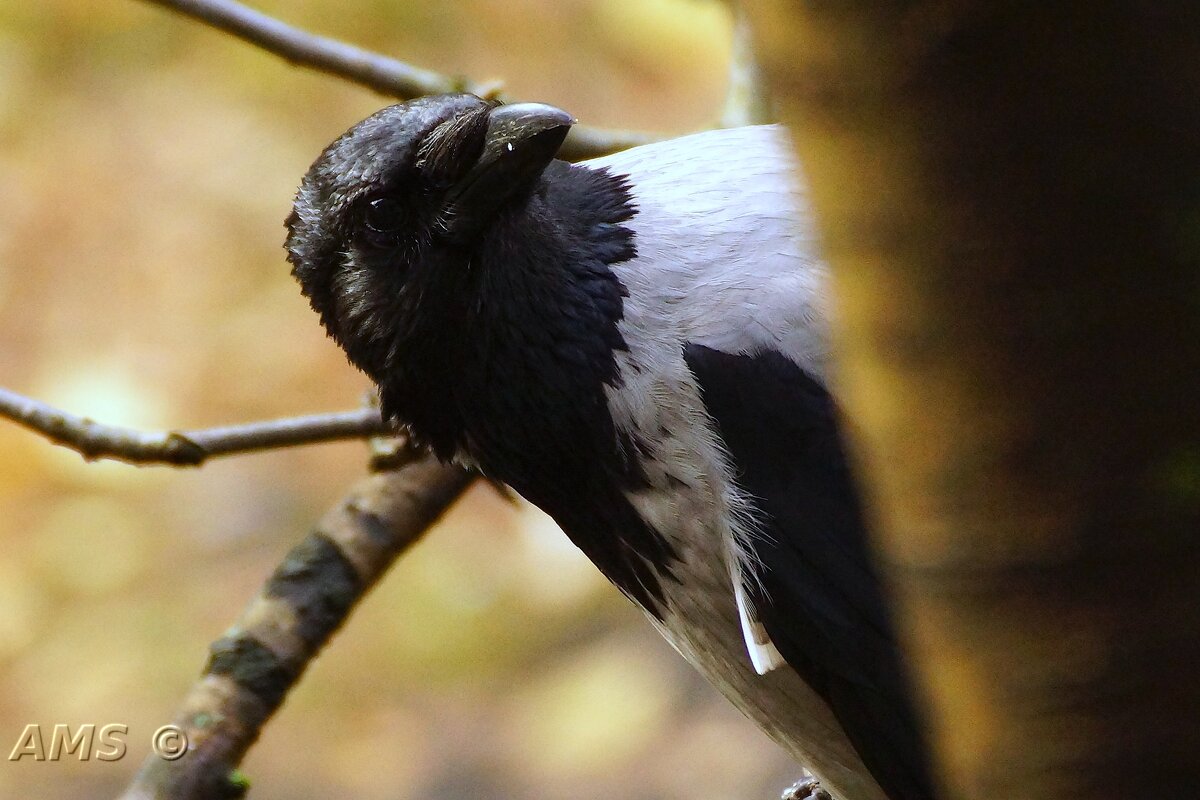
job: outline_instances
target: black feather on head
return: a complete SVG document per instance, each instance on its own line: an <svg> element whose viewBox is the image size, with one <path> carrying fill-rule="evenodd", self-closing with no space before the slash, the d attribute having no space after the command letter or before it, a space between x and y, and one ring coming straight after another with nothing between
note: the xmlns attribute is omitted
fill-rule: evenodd
<svg viewBox="0 0 1200 800"><path fill-rule="evenodd" d="M553 107L531 104L504 106L465 94L426 97L388 107L357 124L324 150L302 181L288 225L287 246L293 272L330 335L342 345L352 361L378 381L396 358L403 339L410 338L430 297L448 299L461 290L471 252L505 206L522 198L549 164L574 119Z"/></svg>
<svg viewBox="0 0 1200 800"><path fill-rule="evenodd" d="M499 106L468 94L419 99L387 108L358 124L323 151L302 182L288 224L287 246L294 273L330 335L379 386L384 412L445 459L466 457L553 515L611 579L649 609L661 598L658 579L673 557L667 543L636 514L624 492L642 481L636 443L618 431L607 406L606 389L620 383L615 354L627 348L619 328L625 290L610 266L635 256L633 234L624 224L635 212L625 178L552 159L573 120L561 110L534 104Z"/></svg>
<svg viewBox="0 0 1200 800"><path fill-rule="evenodd" d="M505 322L484 323L483 307L503 304L506 289L523 308L531 296L554 297L566 314L578 316L567 297L578 287L588 294L599 285L573 287L570 272L556 269L571 249L587 249L570 230L558 231L543 203L540 212L529 207L534 190L545 193L542 176L574 120L563 111L539 104L498 105L469 94L426 97L388 107L360 122L324 150L302 181L288 225L287 247L294 274L330 335L343 347L351 361L380 384L385 413L405 424L447 458L463 443L462 421L456 418L451 371L466 369L469 349L477 353ZM608 306L609 330L620 317L619 292L611 275L599 296L580 298L586 306ZM538 276L529 266L531 255L559 274ZM495 260L498 268L484 271L484 265ZM580 178L594 174L581 167ZM508 331L529 337L529 331Z"/></svg>
<svg viewBox="0 0 1200 800"><path fill-rule="evenodd" d="M431 199L468 168L483 146L490 103L467 94L423 98L388 107L363 120L326 147L302 180L292 212L286 222L289 232L286 243L294 275L331 336L348 350L358 349L383 335L369 290L397 298L405 288L403 269L416 263L433 238L439 207ZM368 371L374 359L349 351L352 360ZM364 273L370 269L373 285L369 288Z"/></svg>

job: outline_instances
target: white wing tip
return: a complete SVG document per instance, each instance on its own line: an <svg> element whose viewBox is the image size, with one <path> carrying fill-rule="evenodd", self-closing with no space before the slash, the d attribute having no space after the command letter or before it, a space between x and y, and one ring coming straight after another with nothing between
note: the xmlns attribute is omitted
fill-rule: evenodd
<svg viewBox="0 0 1200 800"><path fill-rule="evenodd" d="M786 663L779 651L769 639L764 645L751 643L748 638L747 643L749 655L754 668L759 675L764 675Z"/></svg>
<svg viewBox="0 0 1200 800"><path fill-rule="evenodd" d="M736 601L743 635L752 666L759 675L764 675L786 663L759 620L740 580L735 580L734 584Z"/></svg>

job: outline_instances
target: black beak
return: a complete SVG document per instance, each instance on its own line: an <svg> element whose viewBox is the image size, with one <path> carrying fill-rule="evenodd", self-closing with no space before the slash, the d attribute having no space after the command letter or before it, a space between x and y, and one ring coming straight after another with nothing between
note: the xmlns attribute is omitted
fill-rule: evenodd
<svg viewBox="0 0 1200 800"><path fill-rule="evenodd" d="M476 163L447 192L447 216L444 230L455 239L470 239L490 222L505 201L532 185L554 158L575 120L570 114L552 106L534 103L499 106L490 111L484 145Z"/></svg>

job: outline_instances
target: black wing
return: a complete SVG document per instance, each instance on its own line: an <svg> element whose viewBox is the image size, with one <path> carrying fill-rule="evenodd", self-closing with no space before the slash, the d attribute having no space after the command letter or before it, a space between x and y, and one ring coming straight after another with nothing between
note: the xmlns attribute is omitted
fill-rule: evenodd
<svg viewBox="0 0 1200 800"><path fill-rule="evenodd" d="M751 496L765 519L753 550L763 566L761 591L748 586L764 626L783 657L826 700L870 771L892 800L930 800L932 796L923 737L918 726L879 581L868 554L860 500L845 457L832 398L822 385L789 359L776 352L737 356L695 344L686 347L685 356L731 457L741 488Z"/></svg>

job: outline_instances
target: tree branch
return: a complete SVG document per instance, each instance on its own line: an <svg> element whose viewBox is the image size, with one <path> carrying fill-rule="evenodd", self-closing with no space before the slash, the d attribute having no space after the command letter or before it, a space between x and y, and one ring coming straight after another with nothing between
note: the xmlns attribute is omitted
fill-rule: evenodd
<svg viewBox="0 0 1200 800"><path fill-rule="evenodd" d="M166 7L251 43L292 63L337 76L387 95L406 100L422 95L459 92L466 92L487 96L498 96L496 86L443 75L330 38L311 34L232 0L146 0L157 5ZM573 161L596 157L652 141L658 138L647 134L620 130L605 130L579 125L573 128L560 151L561 158Z"/></svg>
<svg viewBox="0 0 1200 800"><path fill-rule="evenodd" d="M233 0L148 0L155 4L169 8L251 43L292 63L344 78L384 94L407 98L423 95L456 92L478 93L481 88L463 79L456 79L416 67L386 56L365 50L344 42L306 32Z"/></svg>
<svg viewBox="0 0 1200 800"><path fill-rule="evenodd" d="M793 128L833 280L835 385L865 496L871 499L875 554L894 596L897 626L918 683L945 797L1104 800L1125 792L1148 798L1200 797L1200 683L1191 666L1200 656L1200 216L1200 7L1194 0L1079 5L1059 3L831 3L749 0L782 113ZM1113 790L1109 765L1118 765L1125 790Z"/></svg>
<svg viewBox="0 0 1200 800"><path fill-rule="evenodd" d="M729 2L734 23L728 87L720 122L722 127L733 127L768 123L775 121L775 117L764 77L757 58L751 23L740 2Z"/></svg>
<svg viewBox="0 0 1200 800"><path fill-rule="evenodd" d="M174 720L187 751L173 761L152 753L120 800L207 800L242 796L247 786L235 771L264 726L323 646L345 621L354 607L400 555L421 536L470 485L473 476L459 468L443 465L431 456L417 456L409 450L409 464L399 471L372 475L358 483L338 505L325 514L305 540L293 548L232 628L210 646L210 657L204 673L185 698Z"/></svg>
<svg viewBox="0 0 1200 800"><path fill-rule="evenodd" d="M76 451L88 460L107 458L134 464L163 464L175 466L198 466L210 458L285 447L346 439L357 439L386 434L391 430L374 407L353 411L313 415L191 431L140 431L126 427L105 425L0 388L0 415L41 434L55 443Z"/></svg>

